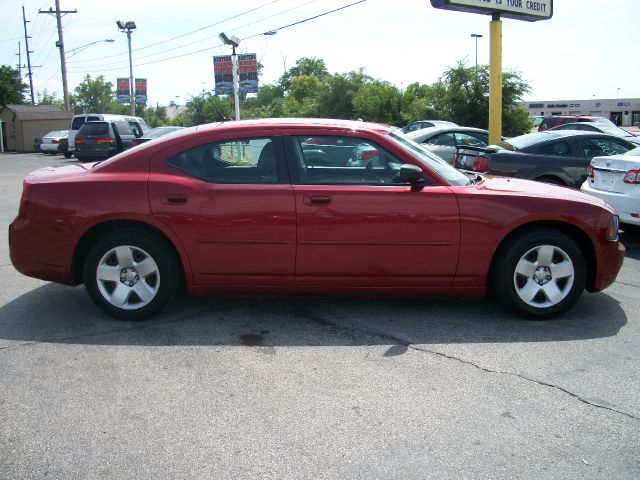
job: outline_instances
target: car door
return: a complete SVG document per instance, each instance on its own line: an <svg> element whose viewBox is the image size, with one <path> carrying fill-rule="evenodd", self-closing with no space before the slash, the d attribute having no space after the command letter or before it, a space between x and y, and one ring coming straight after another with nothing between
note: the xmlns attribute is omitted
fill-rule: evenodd
<svg viewBox="0 0 640 480"><path fill-rule="evenodd" d="M195 142L183 143L154 155L151 162L149 181L149 197L153 215L168 226L180 239L188 253L196 285L290 285L293 280L295 256L296 225L294 196L283 157L280 138L271 131L258 132L234 138L215 136Z"/></svg>
<svg viewBox="0 0 640 480"><path fill-rule="evenodd" d="M460 235L460 223L458 206L455 196L448 187L431 185L420 190L399 182L399 168L405 161L371 139L346 136L335 138L315 138L311 135L291 135L287 140L289 163L293 176L298 228L295 284L301 286L342 287L450 287L457 267ZM333 166L306 165L305 143L313 145L313 151L323 150L323 145L352 145L352 156L346 163L334 162Z"/></svg>

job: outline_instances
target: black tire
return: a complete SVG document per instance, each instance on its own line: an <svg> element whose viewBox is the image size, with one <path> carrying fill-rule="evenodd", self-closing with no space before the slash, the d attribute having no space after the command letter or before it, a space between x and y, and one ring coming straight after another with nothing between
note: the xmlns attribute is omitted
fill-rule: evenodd
<svg viewBox="0 0 640 480"><path fill-rule="evenodd" d="M586 264L584 256L576 242L563 232L550 228L540 228L522 233L508 241L497 253L491 279L493 292L501 303L526 318L541 320L555 318L573 306L581 296L586 284Z"/></svg>
<svg viewBox="0 0 640 480"><path fill-rule="evenodd" d="M150 233L137 230L119 230L109 234L95 243L90 249L85 259L83 271L86 290L96 305L107 314L119 319L133 321L146 319L159 312L171 302L181 282L177 262L169 247L164 240Z"/></svg>
<svg viewBox="0 0 640 480"><path fill-rule="evenodd" d="M65 158L68 159L72 157L73 155L73 153L67 152L65 152L64 155Z"/></svg>

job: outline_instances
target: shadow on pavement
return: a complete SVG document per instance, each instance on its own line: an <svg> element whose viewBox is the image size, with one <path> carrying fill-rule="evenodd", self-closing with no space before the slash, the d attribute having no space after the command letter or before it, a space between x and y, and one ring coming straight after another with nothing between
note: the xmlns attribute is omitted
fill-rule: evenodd
<svg viewBox="0 0 640 480"><path fill-rule="evenodd" d="M220 346L344 346L524 342L555 342L615 336L627 322L627 317L617 301L605 293L585 294L572 310L559 319L541 322L521 320L503 309L491 300L464 300L368 299L240 297L223 298L215 297L180 299L170 308L152 320L141 322L125 322L114 320L101 313L91 302L82 287L72 288L54 284L47 284L23 295L0 308L0 348L26 342L44 342L70 344L165 346L169 345Z"/></svg>

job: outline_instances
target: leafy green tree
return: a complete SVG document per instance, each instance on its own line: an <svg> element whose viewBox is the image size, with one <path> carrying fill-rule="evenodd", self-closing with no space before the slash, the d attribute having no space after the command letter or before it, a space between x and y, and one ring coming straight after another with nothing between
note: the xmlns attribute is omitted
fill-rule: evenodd
<svg viewBox="0 0 640 480"><path fill-rule="evenodd" d="M42 92L37 92L37 104L42 105L50 105L59 107L64 109L64 101L57 98L56 92L50 92L46 89Z"/></svg>
<svg viewBox="0 0 640 480"><path fill-rule="evenodd" d="M326 118L355 119L358 115L355 115L353 102L354 98L360 89L365 85L373 82L373 78L365 74L361 71L353 71L346 74L335 74L325 79L326 87L322 92L319 101L319 116Z"/></svg>
<svg viewBox="0 0 640 480"><path fill-rule="evenodd" d="M290 88L293 81L296 77L307 76L315 77L321 80L329 76L329 73L324 60L316 57L304 57L297 60L295 66L287 70L279 79L278 84L283 92L287 92Z"/></svg>
<svg viewBox="0 0 640 480"><path fill-rule="evenodd" d="M375 81L361 87L353 98L354 114L358 117L366 121L387 123L391 125L398 125L402 120L400 110L402 102L402 95L398 88L387 82L381 81Z"/></svg>
<svg viewBox="0 0 640 480"><path fill-rule="evenodd" d="M101 75L93 79L87 74L83 81L74 89L75 93L70 99L72 108L75 113L119 113L121 106L115 102L115 94L112 83L105 81L104 77Z"/></svg>
<svg viewBox="0 0 640 480"><path fill-rule="evenodd" d="M428 105L427 112L432 113L431 118L450 120L462 125L487 129L489 121L489 69L486 65L475 67L467 67L464 61L460 61L455 67L450 67L437 82L430 87L429 95L425 97ZM531 123L527 119L526 111L518 104L526 93L530 93L530 88L527 82L523 80L520 73L512 71L504 71L503 75L503 135L510 136L519 135L531 130ZM409 117L404 118L409 121L418 120L421 117ZM409 102L405 98L405 105Z"/></svg>
<svg viewBox="0 0 640 480"><path fill-rule="evenodd" d="M224 98L218 97L207 92L202 95L192 97L186 104L186 109L184 113L178 117L173 123L186 126L191 126L222 121L223 117L230 118L234 118L234 100L232 96L228 96Z"/></svg>
<svg viewBox="0 0 640 480"><path fill-rule="evenodd" d="M29 86L21 82L20 76L18 70L6 65L2 65L0 68L0 108L1 108L8 104L20 104L24 103L24 96L28 87Z"/></svg>
<svg viewBox="0 0 640 480"><path fill-rule="evenodd" d="M245 111L244 116L251 118L275 118L284 116L283 109L283 102L284 98L282 90L279 86L270 84L260 86L256 97L246 99L246 104L247 108Z"/></svg>

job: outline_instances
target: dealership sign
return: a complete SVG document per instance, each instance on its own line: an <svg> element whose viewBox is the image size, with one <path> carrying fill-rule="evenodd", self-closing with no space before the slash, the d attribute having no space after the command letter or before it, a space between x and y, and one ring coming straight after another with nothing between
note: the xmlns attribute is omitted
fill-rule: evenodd
<svg viewBox="0 0 640 480"><path fill-rule="evenodd" d="M530 21L534 21L550 19L553 13L553 0L431 0L432 7L449 10L483 14L498 14L502 17Z"/></svg>
<svg viewBox="0 0 640 480"><path fill-rule="evenodd" d="M256 54L242 54L237 56L238 60L239 93L257 93L258 89L257 62ZM215 95L233 95L233 70L232 57L228 55L223 56L213 56L215 85Z"/></svg>

